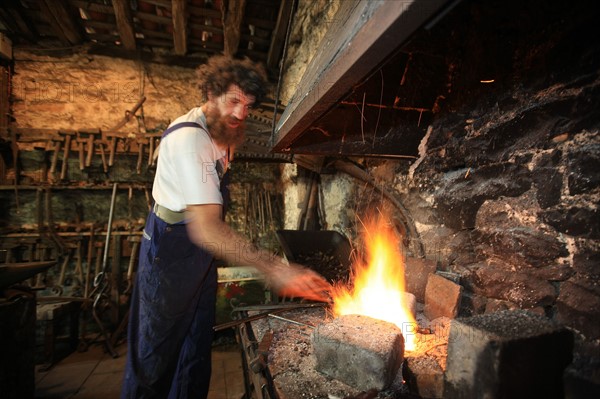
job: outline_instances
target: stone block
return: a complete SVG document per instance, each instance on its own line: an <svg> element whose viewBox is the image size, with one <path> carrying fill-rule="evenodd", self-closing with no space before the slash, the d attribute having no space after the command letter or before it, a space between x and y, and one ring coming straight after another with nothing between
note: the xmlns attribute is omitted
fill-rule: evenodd
<svg viewBox="0 0 600 399"><path fill-rule="evenodd" d="M444 372L434 357L420 356L407 358L403 370L403 376L408 386L411 393L415 394L424 399L434 399L443 398L444 380Z"/></svg>
<svg viewBox="0 0 600 399"><path fill-rule="evenodd" d="M430 274L426 287L425 298L424 314L431 320L442 316L450 318L454 318L458 314L462 293L462 286L435 274Z"/></svg>
<svg viewBox="0 0 600 399"><path fill-rule="evenodd" d="M426 259L407 257L405 263L406 291L412 293L420 303L424 303L426 285L430 274L435 273L437 265L435 261Z"/></svg>
<svg viewBox="0 0 600 399"><path fill-rule="evenodd" d="M444 389L444 398L452 399L483 398L491 399L500 398L563 398L563 372L572 359L573 335L569 330L553 323L545 317L523 310L500 312L453 320L450 330Z"/></svg>
<svg viewBox="0 0 600 399"><path fill-rule="evenodd" d="M313 333L313 347L316 360L316 370L330 377L334 378L360 390L376 389L380 390L389 386L393 381L404 358L404 340L400 329L394 324L365 316L357 315L346 315L337 318L330 322L323 323L316 327Z"/></svg>

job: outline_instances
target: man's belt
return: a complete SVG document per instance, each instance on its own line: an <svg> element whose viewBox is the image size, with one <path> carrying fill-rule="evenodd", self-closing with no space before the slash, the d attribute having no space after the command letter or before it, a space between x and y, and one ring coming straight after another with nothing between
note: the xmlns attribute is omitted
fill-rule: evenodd
<svg viewBox="0 0 600 399"><path fill-rule="evenodd" d="M185 212L183 211L176 212L155 203L153 207L153 211L156 215L158 217L165 222L169 224L175 224L183 222L185 219Z"/></svg>

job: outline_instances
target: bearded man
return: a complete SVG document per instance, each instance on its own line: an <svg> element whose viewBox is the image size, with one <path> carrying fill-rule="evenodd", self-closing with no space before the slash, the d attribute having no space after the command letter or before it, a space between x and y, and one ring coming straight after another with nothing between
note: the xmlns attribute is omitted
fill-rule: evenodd
<svg viewBox="0 0 600 399"><path fill-rule="evenodd" d="M278 294L324 301L330 288L325 279L311 270L254 247L248 240L231 229L223 220L222 178L228 167L233 148L244 140L244 122L251 108L265 96L266 76L263 68L247 59L239 60L217 55L199 69L200 83L205 102L174 121L164 133L161 142L152 194L155 202L144 227L139 263L132 295L128 331L128 354L121 398L207 398L211 369L211 355L217 283L217 271L213 259L217 258L229 263L253 266L264 274L266 281Z"/></svg>

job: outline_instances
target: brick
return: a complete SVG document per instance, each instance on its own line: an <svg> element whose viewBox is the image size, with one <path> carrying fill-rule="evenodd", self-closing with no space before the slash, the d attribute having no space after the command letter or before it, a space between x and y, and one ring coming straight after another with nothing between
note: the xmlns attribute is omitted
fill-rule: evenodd
<svg viewBox="0 0 600 399"><path fill-rule="evenodd" d="M405 263L406 291L414 294L418 302L424 303L426 285L430 274L435 273L436 269L436 262L431 260L417 258L407 257Z"/></svg>
<svg viewBox="0 0 600 399"><path fill-rule="evenodd" d="M404 358L404 341L400 329L394 324L365 316L357 315L346 315L337 318L330 322L320 324L313 332L313 347L316 360L316 370L328 376L361 390L366 390L374 388L380 390L389 386L393 381Z"/></svg>
<svg viewBox="0 0 600 399"><path fill-rule="evenodd" d="M524 397L563 398L563 372L572 359L573 335L569 330L553 323L545 317L523 310L499 312L467 318L459 318L452 321L449 337L444 389L444 398L453 399L486 398L491 399Z"/></svg>
<svg viewBox="0 0 600 399"><path fill-rule="evenodd" d="M435 274L430 274L426 287L424 313L430 320L441 317L455 318L458 312L462 295L462 286Z"/></svg>

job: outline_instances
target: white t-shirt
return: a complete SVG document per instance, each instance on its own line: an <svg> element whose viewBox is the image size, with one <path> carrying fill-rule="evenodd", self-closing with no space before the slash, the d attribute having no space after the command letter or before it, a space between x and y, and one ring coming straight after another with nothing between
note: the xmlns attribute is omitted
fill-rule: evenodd
<svg viewBox="0 0 600 399"><path fill-rule="evenodd" d="M203 204L222 204L223 200L220 190L220 178L217 171L217 162L223 165L226 159L227 151L217 146L206 131L195 127L182 127L167 135L160 143L157 165L152 194L156 203L173 211L183 211L188 205ZM201 108L197 107L172 122L170 126L183 122L195 122L206 128L206 120Z"/></svg>

